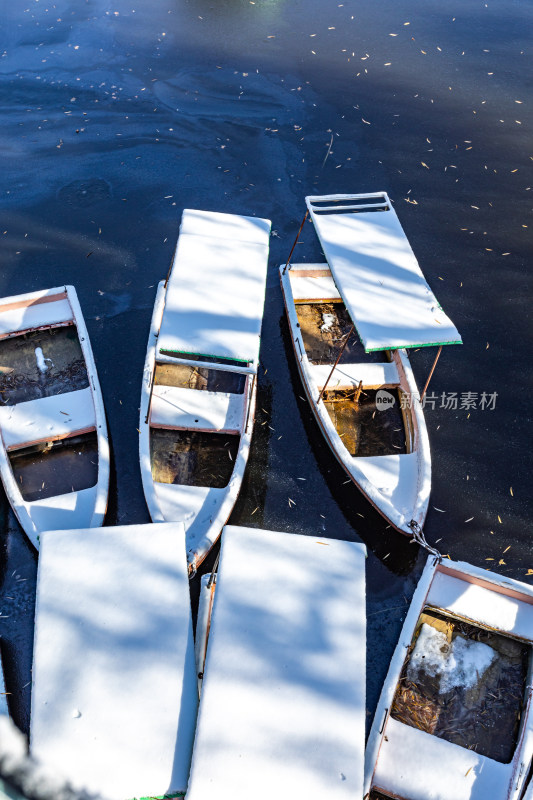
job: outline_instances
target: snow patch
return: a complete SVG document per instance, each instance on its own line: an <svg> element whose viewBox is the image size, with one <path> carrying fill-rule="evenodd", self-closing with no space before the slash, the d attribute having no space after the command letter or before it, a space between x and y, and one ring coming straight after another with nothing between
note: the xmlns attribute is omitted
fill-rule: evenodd
<svg viewBox="0 0 533 800"><path fill-rule="evenodd" d="M320 329L322 331L326 331L330 330L333 326L336 320L335 315L330 313L323 313L322 315L323 323Z"/></svg>
<svg viewBox="0 0 533 800"><path fill-rule="evenodd" d="M456 687L471 688L483 675L496 658L496 652L488 645L458 636L452 643L448 642L446 635L423 622L417 642L411 656L407 672L407 676L409 680L416 682L421 671L432 678L440 675L439 693L443 694Z"/></svg>

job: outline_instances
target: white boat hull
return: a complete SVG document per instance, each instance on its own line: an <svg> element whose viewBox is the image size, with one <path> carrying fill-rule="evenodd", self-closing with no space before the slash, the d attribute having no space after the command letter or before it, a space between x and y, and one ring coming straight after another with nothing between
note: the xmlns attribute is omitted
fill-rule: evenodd
<svg viewBox="0 0 533 800"><path fill-rule="evenodd" d="M78 391L72 391L0 407L0 473L7 496L18 520L33 545L38 549L40 533L46 530L67 529L102 526L106 514L109 482L109 446L103 401L87 330L74 287L67 286L3 299L0 302L0 341L16 335L75 325L88 378L88 388ZM13 472L10 456L13 451L39 443L68 440L71 436L94 432L96 436L98 457L97 478L95 485L31 501L24 499ZM46 373L47 365L41 350L36 356L42 372Z"/></svg>
<svg viewBox="0 0 533 800"><path fill-rule="evenodd" d="M233 509L241 487L249 453L254 419L256 399L256 376L247 375L242 415L239 421L239 444L231 476L227 485L223 488L161 483L154 480L152 472L150 439L151 425L153 380L156 360L156 344L165 302L165 285L162 281L158 287L150 331L144 370L140 412L139 441L141 472L145 497L151 518L155 522L184 521L186 533L187 557L190 571L194 572L206 557L218 538ZM204 393L190 389L190 393L198 396ZM201 364L205 367L218 365Z"/></svg>
<svg viewBox="0 0 533 800"><path fill-rule="evenodd" d="M430 556L413 598L403 626L399 642L394 652L375 715L366 750L364 797L373 789L404 800L487 800L519 800L533 756L533 720L531 712L532 697L533 587L489 572L462 562L445 561L440 563ZM442 614L445 618L463 621L527 645L529 649L529 665L520 717L520 726L513 756L507 764L407 724L390 715L407 652L411 652L412 643L421 612L426 609ZM487 719L487 726L498 726L498 720ZM468 678L472 673L472 668L466 673Z"/></svg>
<svg viewBox="0 0 533 800"><path fill-rule="evenodd" d="M297 365L309 403L330 449L349 476L372 504L396 529L405 534L412 535L412 521L422 527L427 513L431 484L431 461L428 435L422 409L418 399L418 391L406 350L390 351L391 362L387 364L340 364L327 385L331 390L342 381L349 381L357 388L356 376L361 374L364 387L396 388L413 399L410 409L406 407L404 418L409 429L406 434L410 439L410 452L404 454L366 457L354 457L349 453L335 427L322 399L317 402L320 391L334 364L318 367L312 364L307 356L297 316L289 270L285 271L280 267L281 283ZM327 272L327 265L293 265L292 270L306 267L305 273ZM330 287L318 287L322 293L336 291Z"/></svg>

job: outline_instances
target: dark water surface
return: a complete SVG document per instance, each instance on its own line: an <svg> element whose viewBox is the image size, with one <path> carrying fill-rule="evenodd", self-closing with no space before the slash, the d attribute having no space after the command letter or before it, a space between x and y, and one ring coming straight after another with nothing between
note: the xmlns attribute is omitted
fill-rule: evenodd
<svg viewBox="0 0 533 800"><path fill-rule="evenodd" d="M334 2L330 0L153 0L149 3L55 0L2 3L0 62L1 296L73 283L76 287L90 334L106 405L114 460L107 525L149 522L139 474L137 425L143 363L156 284L168 271L183 207L262 216L273 220L255 435L245 483L231 522L364 541L367 547L369 721L407 608L426 555L400 534L392 532L350 484L325 445L302 395L283 312L277 268L288 256L309 193L388 191L429 283L463 335L464 346L445 349L430 388L440 399L426 413L433 458L433 490L425 534L444 553L531 583L531 371L531 242L532 174L531 47L533 4L516 0ZM36 556L2 499L0 636L15 720L28 730ZM440 408L441 394L497 393L495 410ZM320 248L309 224L296 251L297 260L318 261ZM413 352L412 363L420 387L429 371L434 351Z"/></svg>

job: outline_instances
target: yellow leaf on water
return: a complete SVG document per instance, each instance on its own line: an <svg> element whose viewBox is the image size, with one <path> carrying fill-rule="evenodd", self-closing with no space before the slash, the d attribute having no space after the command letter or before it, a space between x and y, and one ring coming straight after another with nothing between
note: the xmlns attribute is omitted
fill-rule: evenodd
<svg viewBox="0 0 533 800"><path fill-rule="evenodd" d="M498 565L506 565L506 562L502 559L500 559L498 563Z"/></svg>
<svg viewBox="0 0 533 800"><path fill-rule="evenodd" d="M505 554L511 547L512 546L508 546L503 552Z"/></svg>
<svg viewBox="0 0 533 800"><path fill-rule="evenodd" d="M497 515L499 523L502 524L502 521L499 515Z"/></svg>
<svg viewBox="0 0 533 800"><path fill-rule="evenodd" d="M533 569L528 569L526 573L526 575L533 575Z"/></svg>
<svg viewBox="0 0 533 800"><path fill-rule="evenodd" d="M514 496L512 487L510 487L510 492L511 496Z"/></svg>

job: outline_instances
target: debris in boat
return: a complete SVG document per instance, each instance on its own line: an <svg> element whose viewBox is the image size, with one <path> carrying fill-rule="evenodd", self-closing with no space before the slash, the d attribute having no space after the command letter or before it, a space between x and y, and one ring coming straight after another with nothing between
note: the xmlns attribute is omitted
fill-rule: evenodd
<svg viewBox="0 0 533 800"><path fill-rule="evenodd" d="M323 313L322 315L323 323L320 329L322 331L328 331L332 328L336 321L335 315L328 313Z"/></svg>
<svg viewBox="0 0 533 800"><path fill-rule="evenodd" d="M449 641L447 634L436 629L425 622L421 627L420 633L415 647L412 653L407 672L407 679L417 682L421 671L432 677L440 676L439 694L443 694L458 686L462 686L466 689L471 688L483 675L496 657L496 652L487 645L458 636L453 642Z"/></svg>
<svg viewBox="0 0 533 800"><path fill-rule="evenodd" d="M48 367L41 347L36 347L35 352L37 363L38 368L42 374L48 371Z"/></svg>

